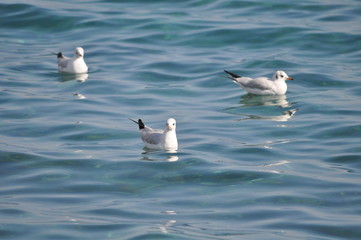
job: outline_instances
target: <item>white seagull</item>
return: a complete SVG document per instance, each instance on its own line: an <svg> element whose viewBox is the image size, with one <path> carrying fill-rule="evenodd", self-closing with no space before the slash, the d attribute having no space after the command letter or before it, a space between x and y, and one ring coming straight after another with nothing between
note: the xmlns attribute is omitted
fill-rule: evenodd
<svg viewBox="0 0 361 240"><path fill-rule="evenodd" d="M145 125L141 119L138 119L138 121L128 118L132 121L138 124L141 137L142 141L143 141L146 148L154 149L177 150L178 148L178 143L176 133L176 120L172 118L169 118L166 123L166 127L165 130L163 130L153 129Z"/></svg>
<svg viewBox="0 0 361 240"><path fill-rule="evenodd" d="M85 73L89 70L84 60L84 49L78 46L75 50L73 58L69 58L64 56L61 52L57 53L58 67L59 72L68 73L75 73L73 74Z"/></svg>
<svg viewBox="0 0 361 240"><path fill-rule="evenodd" d="M259 95L282 95L286 93L287 89L287 85L285 81L288 80L293 80L293 78L288 76L285 72L280 70L276 71L271 79L266 77L258 77L253 79L249 77L242 77L235 74L231 72L224 70L230 77L231 80L249 93Z"/></svg>

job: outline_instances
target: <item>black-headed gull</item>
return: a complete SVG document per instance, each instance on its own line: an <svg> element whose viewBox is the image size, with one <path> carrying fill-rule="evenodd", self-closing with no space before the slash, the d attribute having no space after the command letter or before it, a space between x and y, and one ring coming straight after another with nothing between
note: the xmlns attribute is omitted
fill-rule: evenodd
<svg viewBox="0 0 361 240"><path fill-rule="evenodd" d="M57 53L58 67L59 72L68 73L73 73L77 74L81 73L85 73L89 70L84 60L84 49L78 46L75 50L73 58L69 58L64 56L61 52Z"/></svg>
<svg viewBox="0 0 361 240"><path fill-rule="evenodd" d="M138 119L138 121L131 119L130 120L138 124L140 133L141 134L141 138L144 143L145 147L152 149L178 150L178 143L176 133L176 120L172 118L169 118L166 123L166 127L165 130L153 129L145 125L141 119Z"/></svg>
<svg viewBox="0 0 361 240"><path fill-rule="evenodd" d="M275 72L272 78L262 77L258 77L253 79L249 77L242 77L235 74L231 72L224 70L230 77L231 80L249 93L259 95L281 95L286 93L287 89L287 85L285 81L288 80L294 80L290 77L283 71L279 70Z"/></svg>

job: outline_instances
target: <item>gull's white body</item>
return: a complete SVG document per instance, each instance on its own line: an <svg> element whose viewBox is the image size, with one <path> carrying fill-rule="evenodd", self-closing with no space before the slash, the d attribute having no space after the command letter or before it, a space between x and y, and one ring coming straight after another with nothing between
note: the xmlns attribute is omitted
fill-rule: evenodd
<svg viewBox="0 0 361 240"><path fill-rule="evenodd" d="M178 148L178 143L176 133L176 120L170 117L167 121L165 130L155 129L153 129L145 125L144 124L140 118L138 122L134 120L130 119L139 125L139 129L141 136L141 138L146 148L154 149L177 150Z"/></svg>
<svg viewBox="0 0 361 240"><path fill-rule="evenodd" d="M89 70L84 60L84 52L83 48L79 47L78 46L75 50L73 58L68 58L64 56L63 56L61 52L58 53L58 68L59 72L68 73L72 73L76 74L81 73L85 73Z"/></svg>
<svg viewBox="0 0 361 240"><path fill-rule="evenodd" d="M287 87L286 80L294 80L290 77L283 71L276 71L272 78L262 77L254 78L246 77L242 77L230 72L225 71L230 77L232 81L238 85L249 93L259 95L281 95L286 93Z"/></svg>

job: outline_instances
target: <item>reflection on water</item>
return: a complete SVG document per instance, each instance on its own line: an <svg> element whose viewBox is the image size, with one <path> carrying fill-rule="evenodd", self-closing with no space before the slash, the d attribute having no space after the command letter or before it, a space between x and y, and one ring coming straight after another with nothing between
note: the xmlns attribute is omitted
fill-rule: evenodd
<svg viewBox="0 0 361 240"><path fill-rule="evenodd" d="M299 109L290 109L292 110L288 110L281 113L283 114L276 116L261 116L253 115L241 114L242 116L246 116L246 118L239 119L238 121L253 119L269 120L274 121L281 121L279 122L289 121L293 116Z"/></svg>
<svg viewBox="0 0 361 240"><path fill-rule="evenodd" d="M179 157L175 154L178 152L174 150L168 151L156 150L145 148L144 147L144 152L141 154L143 155L142 160L149 161L162 161L171 162L175 162L179 160ZM159 153L161 154L156 154Z"/></svg>
<svg viewBox="0 0 361 240"><path fill-rule="evenodd" d="M281 108L285 108L292 107L294 103L288 102L286 95L258 95L249 94L241 96L240 102L240 106L223 109L229 113L236 115L245 116L237 121L250 120L269 120L273 121L282 122L289 121L299 109L299 108L290 109L286 111L282 111L280 114L278 109L277 111L279 113L274 113L274 111L271 113L276 115L261 116L257 114L252 114L242 113L247 109L258 109L255 107L276 107L277 109ZM250 111L254 112L253 110Z"/></svg>
<svg viewBox="0 0 361 240"><path fill-rule="evenodd" d="M289 166L290 162L286 160L282 160L274 163L266 164L262 167L266 168L261 171L265 172L269 172L272 173L279 174L284 172L284 169L269 169L267 168L277 167L285 165L285 167L290 168Z"/></svg>
<svg viewBox="0 0 361 240"><path fill-rule="evenodd" d="M179 160L179 157L177 156L169 156L165 157L163 156L159 156L153 157L145 156L141 159L147 161L159 161L174 162Z"/></svg>
<svg viewBox="0 0 361 240"><path fill-rule="evenodd" d="M86 99L86 96L82 95L84 94L77 93L75 93L72 95L78 99Z"/></svg>
<svg viewBox="0 0 361 240"><path fill-rule="evenodd" d="M167 234L169 232L168 229L170 227L176 223L176 220L168 220L170 221L166 221L163 225L158 225L158 227L162 233Z"/></svg>
<svg viewBox="0 0 361 240"><path fill-rule="evenodd" d="M166 161L170 162L174 162L179 160L179 157L177 156L168 156L166 160Z"/></svg>
<svg viewBox="0 0 361 240"><path fill-rule="evenodd" d="M74 80L80 82L84 82L88 79L89 75L90 74L85 73L79 74L71 74L63 73L59 73L59 81L61 82L72 81Z"/></svg>
<svg viewBox="0 0 361 240"><path fill-rule="evenodd" d="M173 215L178 214L176 212L171 210L169 210L165 211L161 212L161 213L169 215Z"/></svg>
<svg viewBox="0 0 361 240"><path fill-rule="evenodd" d="M243 147L254 147L259 148L272 149L272 145L289 143L291 141L288 139L268 140L264 141L266 142L256 143L252 143L254 144L249 143L241 142L233 140L225 139L220 139L225 142L229 142L235 145L233 146L235 147L239 147L240 145Z"/></svg>
<svg viewBox="0 0 361 240"><path fill-rule="evenodd" d="M258 95L248 94L246 95L241 96L240 104L243 106L277 106L282 108L291 107L292 103L288 103L286 95Z"/></svg>
<svg viewBox="0 0 361 240"><path fill-rule="evenodd" d="M290 162L286 160L282 160L277 162L264 165L265 167L269 167L282 165L290 163Z"/></svg>
<svg viewBox="0 0 361 240"><path fill-rule="evenodd" d="M170 231L167 229L174 225L177 221L173 219L167 221L163 224L162 225L158 225L158 227L162 233L166 234ZM174 215L178 214L176 212L171 210L167 210L167 211L160 212L167 215Z"/></svg>

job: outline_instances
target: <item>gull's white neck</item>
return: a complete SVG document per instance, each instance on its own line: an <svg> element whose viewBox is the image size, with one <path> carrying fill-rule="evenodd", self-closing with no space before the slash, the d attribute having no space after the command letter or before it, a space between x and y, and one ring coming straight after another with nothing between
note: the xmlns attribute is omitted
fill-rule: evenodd
<svg viewBox="0 0 361 240"><path fill-rule="evenodd" d="M178 144L177 140L176 133L175 129L171 130L166 129L164 132L164 136L163 143L165 149L172 150L177 150L178 148Z"/></svg>
<svg viewBox="0 0 361 240"><path fill-rule="evenodd" d="M274 90L276 94L285 94L287 90L287 85L285 81L283 80L277 80L277 78L274 82L275 86L275 89Z"/></svg>

